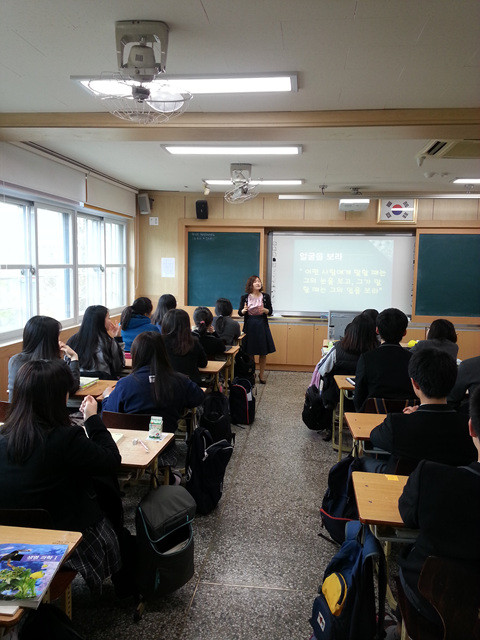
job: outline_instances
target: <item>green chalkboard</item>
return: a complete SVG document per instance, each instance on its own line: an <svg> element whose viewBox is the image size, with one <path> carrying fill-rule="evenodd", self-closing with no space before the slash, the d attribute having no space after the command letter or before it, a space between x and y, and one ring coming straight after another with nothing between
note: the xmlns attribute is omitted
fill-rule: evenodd
<svg viewBox="0 0 480 640"><path fill-rule="evenodd" d="M457 233L453 231L448 233L419 233L416 270L415 316L426 316L479 319L480 315L480 233Z"/></svg>
<svg viewBox="0 0 480 640"><path fill-rule="evenodd" d="M258 274L260 270L260 232L228 232L188 231L188 306L215 306L216 299L223 297L230 299L234 309L237 309L241 296L244 292L246 281L250 275Z"/></svg>

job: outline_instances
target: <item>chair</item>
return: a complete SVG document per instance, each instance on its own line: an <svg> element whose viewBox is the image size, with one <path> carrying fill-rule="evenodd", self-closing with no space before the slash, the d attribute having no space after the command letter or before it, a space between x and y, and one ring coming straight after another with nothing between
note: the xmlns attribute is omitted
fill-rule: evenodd
<svg viewBox="0 0 480 640"><path fill-rule="evenodd" d="M0 422L4 422L6 419L10 406L11 406L9 402L5 401L0 401Z"/></svg>
<svg viewBox="0 0 480 640"><path fill-rule="evenodd" d="M419 399L402 399L380 398L371 397L366 399L361 408L361 413L374 413L379 414L396 413L400 413L408 406L415 406L419 404Z"/></svg>
<svg viewBox="0 0 480 640"><path fill-rule="evenodd" d="M103 411L102 416L102 420L107 428L114 429L141 430L148 431L151 415L147 414L130 414L117 412Z"/></svg>

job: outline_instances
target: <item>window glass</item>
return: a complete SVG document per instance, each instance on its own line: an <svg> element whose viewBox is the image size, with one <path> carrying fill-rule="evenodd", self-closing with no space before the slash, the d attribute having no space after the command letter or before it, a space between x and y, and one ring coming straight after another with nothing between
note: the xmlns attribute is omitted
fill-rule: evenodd
<svg viewBox="0 0 480 640"><path fill-rule="evenodd" d="M39 264L72 264L72 246L71 215L63 212L46 209L37 209L38 251L38 260Z"/></svg>
<svg viewBox="0 0 480 640"><path fill-rule="evenodd" d="M102 237L102 222L100 219L83 216L77 216L77 230L78 260L78 264L103 264Z"/></svg>
<svg viewBox="0 0 480 640"><path fill-rule="evenodd" d="M44 268L39 270L38 282L39 284L39 314L53 317L59 320L63 320L73 317L74 313L73 306L73 283L72 279L73 273L71 268L60 268L52 269Z"/></svg>
<svg viewBox="0 0 480 640"><path fill-rule="evenodd" d="M0 202L0 226L1 250L0 265L17 265L32 264L30 257L28 223L26 206L5 202Z"/></svg>
<svg viewBox="0 0 480 640"><path fill-rule="evenodd" d="M127 305L126 304L126 288L125 284L126 280L126 267L106 267L106 295L107 299L106 306L111 309Z"/></svg>
<svg viewBox="0 0 480 640"><path fill-rule="evenodd" d="M78 267L78 301L79 307L78 311L81 316L89 305L95 305L104 304L103 285L103 275L101 267Z"/></svg>
<svg viewBox="0 0 480 640"><path fill-rule="evenodd" d="M105 222L106 246L106 264L120 264L125 263L125 225L109 222Z"/></svg>
<svg viewBox="0 0 480 640"><path fill-rule="evenodd" d="M30 306L31 277L30 270L26 269L0 269L0 334L17 330L22 330L26 322L33 313L31 313Z"/></svg>

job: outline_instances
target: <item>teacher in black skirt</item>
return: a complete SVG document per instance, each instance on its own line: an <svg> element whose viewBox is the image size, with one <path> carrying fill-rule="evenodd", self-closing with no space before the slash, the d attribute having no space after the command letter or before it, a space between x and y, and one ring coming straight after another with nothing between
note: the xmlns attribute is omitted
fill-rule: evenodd
<svg viewBox="0 0 480 640"><path fill-rule="evenodd" d="M270 296L263 292L263 286L259 277L255 275L248 277L245 289L246 293L241 298L238 311L239 315L244 317L244 325L243 329L246 335L243 343L243 347L246 352L252 356L259 355L259 380L261 384L265 384L265 370L267 354L275 352L275 347L268 323L267 316L272 315L273 311Z"/></svg>

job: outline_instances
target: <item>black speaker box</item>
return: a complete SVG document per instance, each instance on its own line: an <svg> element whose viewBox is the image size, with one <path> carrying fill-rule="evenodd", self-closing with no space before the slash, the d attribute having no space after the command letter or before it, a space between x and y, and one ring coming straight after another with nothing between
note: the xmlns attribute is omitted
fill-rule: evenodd
<svg viewBox="0 0 480 640"><path fill-rule="evenodd" d="M197 201L196 202L196 215L197 219L208 219L208 202L205 200L199 200Z"/></svg>

